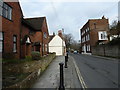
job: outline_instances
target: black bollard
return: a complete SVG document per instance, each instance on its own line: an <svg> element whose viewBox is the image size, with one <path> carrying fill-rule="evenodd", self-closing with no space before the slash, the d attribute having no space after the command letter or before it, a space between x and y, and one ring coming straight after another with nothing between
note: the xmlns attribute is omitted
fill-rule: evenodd
<svg viewBox="0 0 120 90"><path fill-rule="evenodd" d="M68 51L67 53L67 63L68 61Z"/></svg>
<svg viewBox="0 0 120 90"><path fill-rule="evenodd" d="M66 55L65 57L65 68L67 68L67 60L68 62L67 58L68 59Z"/></svg>
<svg viewBox="0 0 120 90"><path fill-rule="evenodd" d="M59 90L65 90L64 85L64 79L63 66L64 64L63 63L59 63L60 67L60 83Z"/></svg>

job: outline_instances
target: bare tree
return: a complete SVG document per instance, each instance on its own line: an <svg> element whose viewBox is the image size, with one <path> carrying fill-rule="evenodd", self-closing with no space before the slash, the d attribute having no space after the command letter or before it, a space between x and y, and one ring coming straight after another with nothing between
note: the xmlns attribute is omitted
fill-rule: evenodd
<svg viewBox="0 0 120 90"><path fill-rule="evenodd" d="M110 30L116 29L117 23L118 23L115 19L110 26Z"/></svg>
<svg viewBox="0 0 120 90"><path fill-rule="evenodd" d="M119 36L117 37L120 37L120 22L118 21L113 21L113 22L110 26L110 30L113 30L117 32L115 33Z"/></svg>
<svg viewBox="0 0 120 90"><path fill-rule="evenodd" d="M74 40L74 38L72 34L64 34L64 38L66 45L67 48L70 48L70 46Z"/></svg>

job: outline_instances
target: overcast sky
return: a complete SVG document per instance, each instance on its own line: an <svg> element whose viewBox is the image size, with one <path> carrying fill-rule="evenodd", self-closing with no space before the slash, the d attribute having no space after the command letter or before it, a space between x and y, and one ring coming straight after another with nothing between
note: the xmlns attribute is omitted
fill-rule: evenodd
<svg viewBox="0 0 120 90"><path fill-rule="evenodd" d="M63 0L43 0L20 0L20 2L24 16L25 18L36 17L41 17L45 16L47 18L47 22L48 26L49 34L52 34L53 32L57 33L60 29L64 28L64 33L69 34L67 33L71 33L74 36L75 40L80 40L80 29L88 20L89 19L98 19L102 17L103 15L107 18L109 18L110 25L111 24L113 20L117 20L118 18L118 2L119 0L84 0Z"/></svg>

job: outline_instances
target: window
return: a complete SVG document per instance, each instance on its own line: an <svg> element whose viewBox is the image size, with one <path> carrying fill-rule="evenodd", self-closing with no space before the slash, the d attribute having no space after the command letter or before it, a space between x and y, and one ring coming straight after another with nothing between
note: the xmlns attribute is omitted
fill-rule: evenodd
<svg viewBox="0 0 120 90"><path fill-rule="evenodd" d="M88 45L88 51L90 51L90 45Z"/></svg>
<svg viewBox="0 0 120 90"><path fill-rule="evenodd" d="M86 37L84 37L84 43L86 41Z"/></svg>
<svg viewBox="0 0 120 90"><path fill-rule="evenodd" d="M103 39L103 33L101 33L101 39Z"/></svg>
<svg viewBox="0 0 120 90"><path fill-rule="evenodd" d="M45 50L47 53L47 44L45 44Z"/></svg>
<svg viewBox="0 0 120 90"><path fill-rule="evenodd" d="M44 38L47 38L47 35L45 31L44 34Z"/></svg>
<svg viewBox="0 0 120 90"><path fill-rule="evenodd" d="M86 34L86 41L88 41L88 36Z"/></svg>
<svg viewBox="0 0 120 90"><path fill-rule="evenodd" d="M3 34L4 33L0 32L0 52L3 52Z"/></svg>
<svg viewBox="0 0 120 90"><path fill-rule="evenodd" d="M12 18L12 8L8 5L2 1L0 0L0 15L4 17L9 19L10 21Z"/></svg>
<svg viewBox="0 0 120 90"><path fill-rule="evenodd" d="M87 28L88 30L89 32L89 27Z"/></svg>
<svg viewBox="0 0 120 90"><path fill-rule="evenodd" d="M90 37L88 33L88 40L90 40Z"/></svg>
<svg viewBox="0 0 120 90"><path fill-rule="evenodd" d="M86 28L86 34L88 32L88 28Z"/></svg>
<svg viewBox="0 0 120 90"><path fill-rule="evenodd" d="M17 52L17 36L15 35L13 35L13 52Z"/></svg>
<svg viewBox="0 0 120 90"><path fill-rule="evenodd" d="M0 14L2 17L2 13L3 7L2 9L3 5L3 1L0 0Z"/></svg>
<svg viewBox="0 0 120 90"><path fill-rule="evenodd" d="M98 31L99 39L100 40L109 40L107 39L107 35L106 31L100 31L99 33Z"/></svg>

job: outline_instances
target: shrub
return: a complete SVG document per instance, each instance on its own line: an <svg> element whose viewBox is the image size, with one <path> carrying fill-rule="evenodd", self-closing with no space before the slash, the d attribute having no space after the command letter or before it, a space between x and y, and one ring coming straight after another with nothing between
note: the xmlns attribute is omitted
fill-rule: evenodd
<svg viewBox="0 0 120 90"><path fill-rule="evenodd" d="M31 54L33 60L40 60L40 56L41 58L40 53L41 52L36 51L33 51Z"/></svg>
<svg viewBox="0 0 120 90"><path fill-rule="evenodd" d="M107 44L111 45L120 45L120 37L114 39Z"/></svg>
<svg viewBox="0 0 120 90"><path fill-rule="evenodd" d="M32 60L32 56L25 56L25 60L30 61L28 60Z"/></svg>

